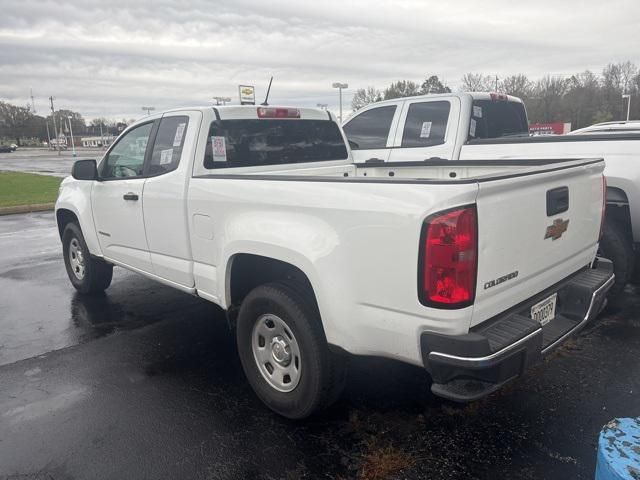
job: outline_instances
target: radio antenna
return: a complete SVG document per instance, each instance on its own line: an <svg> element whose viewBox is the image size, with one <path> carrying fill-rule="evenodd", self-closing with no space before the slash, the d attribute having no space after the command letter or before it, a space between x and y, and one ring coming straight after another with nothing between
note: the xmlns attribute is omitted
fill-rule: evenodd
<svg viewBox="0 0 640 480"><path fill-rule="evenodd" d="M265 98L264 102L260 105L264 106L268 106L268 98L270 93L271 83L272 85L273 76L271 76L269 83L267 92Z"/></svg>

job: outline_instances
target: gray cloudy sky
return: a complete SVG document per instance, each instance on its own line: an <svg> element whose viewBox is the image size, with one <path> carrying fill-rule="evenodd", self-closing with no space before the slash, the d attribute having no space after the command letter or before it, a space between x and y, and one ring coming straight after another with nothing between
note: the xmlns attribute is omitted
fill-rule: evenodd
<svg viewBox="0 0 640 480"><path fill-rule="evenodd" d="M396 79L420 80L435 73L455 90L466 71L503 75L521 72L535 78L548 74L569 74L589 68L599 72L606 63L629 60L640 64L640 43L637 38L640 23L640 4L639 0L471 1L317 1L239 0L170 2L166 0L144 1L57 1L3 0L0 12L0 99L23 105L28 102L29 88L33 88L38 113L44 112L48 95L55 95L57 107L80 111L85 117L139 118L141 105L154 105L158 110L180 105L206 104L213 95L228 96L237 101L237 84L256 84L258 100L262 100L270 74L275 76L270 102L313 106L322 102L337 110L337 91L330 88L333 81L348 82L347 105L355 88L371 85L382 88Z"/></svg>

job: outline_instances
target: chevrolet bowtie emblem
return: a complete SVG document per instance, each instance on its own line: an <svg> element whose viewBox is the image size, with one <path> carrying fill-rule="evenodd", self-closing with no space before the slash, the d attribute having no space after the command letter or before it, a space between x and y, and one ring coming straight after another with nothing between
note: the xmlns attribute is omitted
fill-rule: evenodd
<svg viewBox="0 0 640 480"><path fill-rule="evenodd" d="M569 220L555 219L551 225L547 227L544 239L550 238L554 241L560 238L563 234L568 228Z"/></svg>

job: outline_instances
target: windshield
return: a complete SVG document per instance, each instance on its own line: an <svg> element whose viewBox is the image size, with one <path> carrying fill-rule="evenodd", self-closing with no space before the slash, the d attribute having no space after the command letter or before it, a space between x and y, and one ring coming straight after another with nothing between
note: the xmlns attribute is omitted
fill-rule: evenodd
<svg viewBox="0 0 640 480"><path fill-rule="evenodd" d="M475 100L474 99L469 131L469 140L488 138L497 138L511 136L529 136L529 130L525 108L522 103L509 101Z"/></svg>
<svg viewBox="0 0 640 480"><path fill-rule="evenodd" d="M207 169L302 163L347 159L348 153L343 137L337 124L328 120L310 120L244 119L241 120L212 121L208 137L204 165Z"/></svg>

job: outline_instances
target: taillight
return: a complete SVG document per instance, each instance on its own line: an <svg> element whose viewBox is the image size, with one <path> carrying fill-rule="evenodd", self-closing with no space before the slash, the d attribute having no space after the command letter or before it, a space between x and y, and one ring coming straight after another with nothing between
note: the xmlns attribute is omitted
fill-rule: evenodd
<svg viewBox="0 0 640 480"><path fill-rule="evenodd" d="M258 107L257 114L259 118L300 118L300 110L295 108L289 108L267 107Z"/></svg>
<svg viewBox="0 0 640 480"><path fill-rule="evenodd" d="M602 198L601 219L600 232L599 237L601 241L604 230L606 214L606 203L607 185L607 181L605 176L603 174L602 179Z"/></svg>
<svg viewBox="0 0 640 480"><path fill-rule="evenodd" d="M421 236L419 282L419 296L422 304L440 308L461 308L472 304L475 297L477 266L477 211L475 205L440 212L428 218L425 222Z"/></svg>

